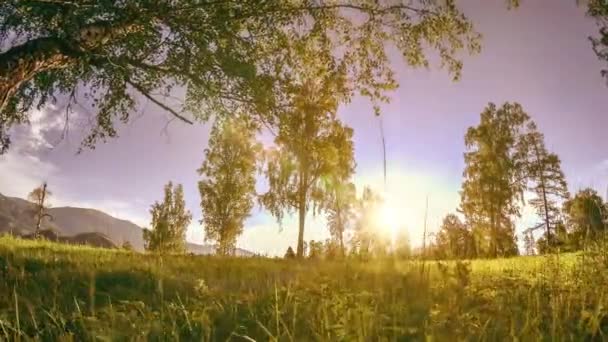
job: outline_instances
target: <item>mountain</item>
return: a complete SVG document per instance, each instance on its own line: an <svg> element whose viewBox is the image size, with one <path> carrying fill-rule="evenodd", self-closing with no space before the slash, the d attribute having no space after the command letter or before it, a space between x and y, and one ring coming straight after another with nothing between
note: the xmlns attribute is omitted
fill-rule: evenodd
<svg viewBox="0 0 608 342"><path fill-rule="evenodd" d="M116 218L96 209L69 207L49 208L48 213L52 216L53 220L44 220L41 228L54 230L59 236L73 237L88 233L97 233L105 236L116 245L119 246L128 241L136 251L144 251L142 228L132 222ZM34 218L35 212L34 204L21 198L9 197L0 194L0 233L11 233L17 235L25 235L34 233L36 223ZM194 254L213 254L215 250L214 245L203 245L187 242L187 251ZM238 248L236 254L240 256L252 256L254 253Z"/></svg>

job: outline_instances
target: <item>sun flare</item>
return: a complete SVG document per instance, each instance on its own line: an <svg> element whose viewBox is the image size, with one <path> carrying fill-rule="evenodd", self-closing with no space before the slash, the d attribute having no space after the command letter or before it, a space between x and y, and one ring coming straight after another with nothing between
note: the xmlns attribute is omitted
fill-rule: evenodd
<svg viewBox="0 0 608 342"><path fill-rule="evenodd" d="M381 231L389 236L393 240L396 238L398 231L400 223L400 217L398 209L393 205L389 202L385 202L379 206L377 213L377 223Z"/></svg>

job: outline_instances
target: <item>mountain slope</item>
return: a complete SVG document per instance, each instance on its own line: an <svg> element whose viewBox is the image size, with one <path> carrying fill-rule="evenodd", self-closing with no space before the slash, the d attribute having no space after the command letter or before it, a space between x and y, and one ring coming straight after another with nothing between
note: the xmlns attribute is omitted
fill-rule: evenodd
<svg viewBox="0 0 608 342"><path fill-rule="evenodd" d="M144 244L142 228L129 221L118 219L98 210L85 208L62 207L52 208L49 211L53 218L53 223L57 228L61 235L71 236L83 233L95 232L104 234L107 236L119 246L128 241L136 250L140 251L144 249Z"/></svg>
<svg viewBox="0 0 608 342"><path fill-rule="evenodd" d="M52 229L62 236L73 236L85 233L99 233L108 237L115 245L119 246L128 241L136 251L143 251L144 247L142 228L129 221L116 218L96 209L69 207L49 208L48 213L52 216L53 220L43 220L42 229ZM34 232L36 223L34 218L35 212L34 204L23 199L5 196L0 193L0 234L9 232L16 235L26 235ZM213 254L215 250L214 245L201 245L187 242L187 251L196 254ZM250 256L254 253L238 248L237 255L242 256Z"/></svg>

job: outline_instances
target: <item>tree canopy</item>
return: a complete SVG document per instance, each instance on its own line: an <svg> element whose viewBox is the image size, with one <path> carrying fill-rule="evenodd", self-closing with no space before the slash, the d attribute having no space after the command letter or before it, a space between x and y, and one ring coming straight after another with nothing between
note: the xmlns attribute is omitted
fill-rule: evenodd
<svg viewBox="0 0 608 342"><path fill-rule="evenodd" d="M589 0L587 13L593 18L595 19L599 29L598 35L590 38L594 51L598 58L606 63L606 69L602 69L602 74L606 79L608 84L608 3L604 0Z"/></svg>
<svg viewBox="0 0 608 342"><path fill-rule="evenodd" d="M528 152L527 161L528 166L526 172L530 181L529 188L536 196L529 200L529 204L536 209L537 214L542 217L545 227L545 237L547 241L547 248L558 241L552 239L553 232L558 224L560 217L560 210L559 206L561 202L569 198L569 194L564 174L561 168L561 161L557 155L548 151L545 146L544 136L538 129L534 123L531 121L528 125L528 131L524 137L524 146Z"/></svg>
<svg viewBox="0 0 608 342"><path fill-rule="evenodd" d="M512 255L518 253L515 241L513 218L520 214L520 206L527 183L527 151L523 135L529 117L518 103L506 103L499 108L491 102L480 115L480 125L468 129L465 138L466 145L464 178L461 194L461 208L468 224L472 226L477 255L496 256Z"/></svg>
<svg viewBox="0 0 608 342"><path fill-rule="evenodd" d="M354 149L352 140L353 130L343 125L337 117L338 93L343 91L344 79L339 76L339 69L329 69L318 75L308 76L299 86L298 94L293 100L296 105L293 111L283 113L279 118L275 141L276 147L267 151L265 171L269 186L268 191L261 196L261 202L280 222L285 212L295 211L299 218L298 243L296 253L298 257L304 257L304 240L305 218L310 209L322 209L327 203L332 192L332 188L349 179L354 171Z"/></svg>
<svg viewBox="0 0 608 342"><path fill-rule="evenodd" d="M356 190L354 183L339 180L330 184L329 195L325 209L327 213L327 222L332 238L338 245L341 253L343 257L345 254L345 232L352 222L355 215L354 211L357 203Z"/></svg>
<svg viewBox="0 0 608 342"><path fill-rule="evenodd" d="M440 254L439 257L449 259L453 258L460 259L475 257L474 243L472 233L465 224L461 221L459 217L454 214L447 214L444 218L435 240L435 246L436 252Z"/></svg>
<svg viewBox="0 0 608 342"><path fill-rule="evenodd" d="M198 173L204 177L198 184L201 200L201 206L203 217L201 221L204 225L206 239L216 241L218 245L217 250L219 254L224 255L234 254L237 237L242 233L244 221L249 215L254 203L256 178L255 178L258 155L261 150L261 145L255 141L255 131L244 121L236 118L217 122L212 131L209 142L209 147L205 151L205 159Z"/></svg>
<svg viewBox="0 0 608 342"><path fill-rule="evenodd" d="M191 213L186 209L183 194L183 188L181 184L177 185L174 189L173 183L169 182L164 189L164 197L162 202L155 202L150 209L150 214L152 215L151 230L144 229L143 236L145 243L145 249L149 251L163 254L168 253L184 253L186 250L186 230L192 218Z"/></svg>
<svg viewBox="0 0 608 342"><path fill-rule="evenodd" d="M587 245L601 238L605 238L604 234L608 232L606 229L607 207L603 200L595 190L587 188L576 193L574 197L564 203L564 211L567 216L567 222L573 235L573 239L577 249L582 249Z"/></svg>
<svg viewBox="0 0 608 342"><path fill-rule="evenodd" d="M268 121L274 111L290 106L293 83L302 72L307 58L322 56L329 58L332 65L341 65L348 84L346 100L355 93L370 97L374 101L386 100L386 92L398 86L389 64L388 48L396 48L407 64L414 67L429 66L428 52L434 54L456 79L463 67L456 54L463 50L478 51L480 36L453 1L358 0L354 1L271 0L267 1L137 0L5 0L0 3L0 145L2 153L10 146L9 130L13 125L27 122L29 110L56 101L64 105L66 125L79 109L90 114L91 129L83 144L92 148L97 141L116 136L115 121L128 121L134 109L145 101L149 101L182 121L243 113ZM182 95L177 102L167 100L175 93Z"/></svg>

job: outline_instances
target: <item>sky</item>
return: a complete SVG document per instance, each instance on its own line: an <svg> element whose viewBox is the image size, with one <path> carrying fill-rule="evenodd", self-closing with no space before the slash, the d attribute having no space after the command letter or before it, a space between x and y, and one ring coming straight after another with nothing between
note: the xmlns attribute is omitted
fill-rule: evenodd
<svg viewBox="0 0 608 342"><path fill-rule="evenodd" d="M463 169L464 135L468 127L479 123L479 114L488 103L519 102L545 135L547 147L560 156L571 192L590 186L605 196L608 186L608 87L599 70L606 67L593 53L588 37L598 32L595 24L573 0L549 0L525 1L518 10L507 11L504 1L458 1L484 38L481 53L473 56L462 55L464 66L461 81L453 82L447 71L433 65L428 69L412 69L395 56L392 61L401 87L390 94L392 101L382 107L381 119L375 117L370 103L360 97L339 109L339 116L354 129L355 157L357 164L354 180L359 190L366 185L384 192L401 218L414 245L420 244L426 211L429 231L437 231L443 216L457 209ZM13 129L13 145L7 154L0 156L0 193L11 196L24 197L45 179L54 194L51 205L95 208L117 217L130 220L141 226L149 226L149 206L162 198L163 186L170 180L184 185L185 199L194 219L187 233L189 241L204 242L196 171L201 165L210 130L208 125L198 124L191 126L173 121L153 104L145 104L127 125L119 125L119 137L77 155L83 128L72 125L66 138L57 138L63 127L63 115L52 107L33 112L30 125ZM298 220L289 215L280 225L265 210L255 207L237 243L239 247L267 255L282 255L288 246L296 246ZM304 240L324 239L329 236L322 216L309 216ZM527 206L517 224L518 232L540 221ZM384 184L380 120L384 128L387 153L387 182Z"/></svg>

